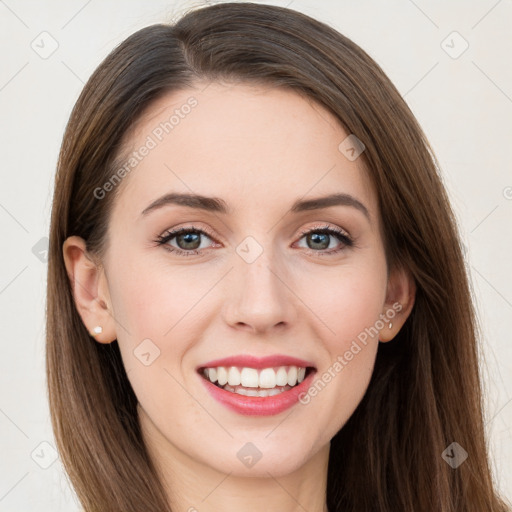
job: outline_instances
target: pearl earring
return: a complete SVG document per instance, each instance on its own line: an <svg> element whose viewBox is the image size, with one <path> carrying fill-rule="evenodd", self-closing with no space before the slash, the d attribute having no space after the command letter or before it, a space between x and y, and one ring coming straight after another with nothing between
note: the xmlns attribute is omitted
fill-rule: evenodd
<svg viewBox="0 0 512 512"><path fill-rule="evenodd" d="M101 326L95 326L93 329L94 334L101 334L103 330Z"/></svg>

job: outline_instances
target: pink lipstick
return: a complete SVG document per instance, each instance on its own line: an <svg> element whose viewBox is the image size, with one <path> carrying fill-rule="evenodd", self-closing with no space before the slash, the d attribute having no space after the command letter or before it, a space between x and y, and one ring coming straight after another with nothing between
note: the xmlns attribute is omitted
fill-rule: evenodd
<svg viewBox="0 0 512 512"><path fill-rule="evenodd" d="M313 364L306 360L284 355L274 355L261 358L245 355L241 355L210 361L195 368L212 397L228 408L240 414L265 416L278 414L291 407L298 402L299 396L309 388L316 370Z"/></svg>

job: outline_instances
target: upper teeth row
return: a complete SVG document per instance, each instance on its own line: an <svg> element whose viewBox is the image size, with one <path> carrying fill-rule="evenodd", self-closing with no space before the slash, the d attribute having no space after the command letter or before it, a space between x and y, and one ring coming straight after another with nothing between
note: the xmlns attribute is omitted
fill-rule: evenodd
<svg viewBox="0 0 512 512"><path fill-rule="evenodd" d="M259 370L247 367L240 368L236 367L227 367L205 368L204 375L213 383L217 382L221 386L228 384L231 386L241 385L245 387L259 388L272 388L285 385L294 386L304 380L306 368L294 366L285 367L285 365L277 368L266 368Z"/></svg>

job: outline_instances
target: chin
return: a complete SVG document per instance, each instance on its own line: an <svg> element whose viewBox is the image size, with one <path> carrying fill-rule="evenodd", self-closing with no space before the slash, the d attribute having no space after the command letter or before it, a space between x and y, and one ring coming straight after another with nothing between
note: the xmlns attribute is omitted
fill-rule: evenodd
<svg viewBox="0 0 512 512"><path fill-rule="evenodd" d="M278 433L282 425L277 427L276 432L271 432L273 428L241 438L236 437L227 443L222 453L208 451L211 455L205 458L204 451L201 457L207 465L220 472L242 477L268 478L269 474L276 477L288 475L299 469L320 450L329 447L329 439L311 439L307 432L291 434L287 428ZM291 418L284 421L291 421Z"/></svg>

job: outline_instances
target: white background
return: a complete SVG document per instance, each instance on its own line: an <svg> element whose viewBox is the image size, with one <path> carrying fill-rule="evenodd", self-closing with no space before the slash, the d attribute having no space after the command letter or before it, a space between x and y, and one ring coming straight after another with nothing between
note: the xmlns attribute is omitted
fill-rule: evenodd
<svg viewBox="0 0 512 512"><path fill-rule="evenodd" d="M0 275L0 309L1 313L0 392L0 511L75 511L79 509L58 459L45 470L39 465L51 463L54 441L49 418L44 369L44 320L46 269L38 242L48 235L53 179L59 147L70 111L88 77L113 47L139 28L155 23L167 22L199 2L136 0L119 2L92 0L50 1L0 0L0 23L1 65L0 69L1 153L0 221L2 240ZM287 0L267 2L296 9L330 24L357 43L377 61L398 88L423 127L439 159L447 187L461 227L482 331L482 366L486 403L486 423L494 473L499 489L512 500L512 342L510 337L512 309L512 274L509 267L512 250L512 3L506 0L452 1L398 0L386 1ZM441 44L453 46L452 53L462 48L463 41L448 35L456 30L470 46L457 59L449 56ZM31 46L50 49L51 38L39 35L46 30L59 45L54 53L44 60Z"/></svg>

